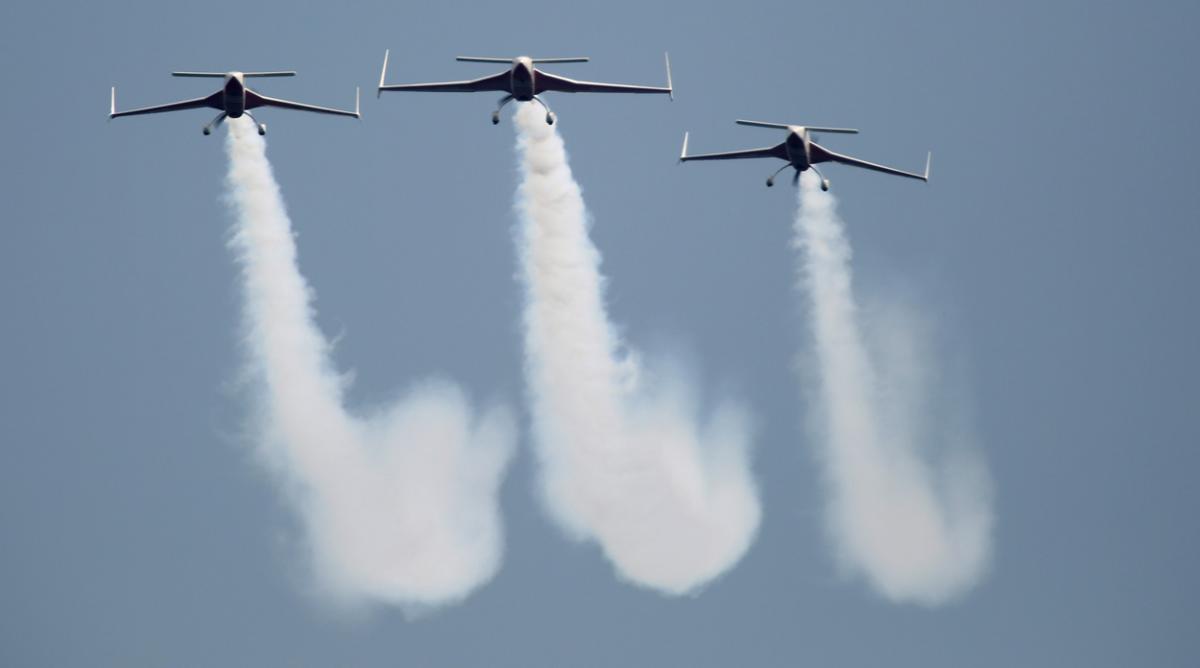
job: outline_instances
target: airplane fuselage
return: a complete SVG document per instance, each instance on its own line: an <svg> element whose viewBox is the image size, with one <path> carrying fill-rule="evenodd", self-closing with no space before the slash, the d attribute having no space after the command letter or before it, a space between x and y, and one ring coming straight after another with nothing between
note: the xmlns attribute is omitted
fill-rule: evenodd
<svg viewBox="0 0 1200 668"><path fill-rule="evenodd" d="M792 165L801 172L807 169L811 166L811 142L806 131L801 128L792 127L789 131L785 144L788 158Z"/></svg>
<svg viewBox="0 0 1200 668"><path fill-rule="evenodd" d="M513 61L510 77L510 93L516 101L527 102L532 100L535 94L535 70L531 57L517 57Z"/></svg>
<svg viewBox="0 0 1200 668"><path fill-rule="evenodd" d="M229 118L240 118L246 110L246 90L242 72L231 72L226 75L223 93L224 109Z"/></svg>

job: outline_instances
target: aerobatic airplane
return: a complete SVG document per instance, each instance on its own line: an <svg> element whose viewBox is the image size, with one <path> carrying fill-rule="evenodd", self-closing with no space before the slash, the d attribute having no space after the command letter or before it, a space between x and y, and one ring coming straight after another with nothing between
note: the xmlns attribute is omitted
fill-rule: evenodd
<svg viewBox="0 0 1200 668"><path fill-rule="evenodd" d="M500 110L511 101L527 102L536 101L546 110L546 123L553 125L556 116L538 95L550 91L566 92L666 94L673 99L669 57L665 55L667 75L667 87L659 87L603 83L570 79L545 72L534 66L543 63L570 63L589 62L587 57L555 58L532 58L524 56L513 58L475 57L456 57L458 61L465 62L510 64L509 69L493 75L470 80L432 83L404 84L385 84L389 53L386 51L377 93L385 91L456 92L483 92L490 91L506 93L492 115L492 124L499 124Z"/></svg>
<svg viewBox="0 0 1200 668"><path fill-rule="evenodd" d="M172 76L185 77L224 78L224 86L211 95L164 105L140 108L118 112L115 107L115 87L112 88L110 118L200 108L210 108L220 110L220 114L201 129L204 135L208 135L227 118L238 118L244 114L256 123L259 135L266 135L266 123L260 123L248 111L260 107L267 106L360 118L358 96L356 91L356 107L354 111L348 111L311 105L265 96L249 88L245 83L245 78L258 77L289 77L297 75L294 71L264 72L233 72L225 73L207 72L173 72Z"/></svg>
<svg viewBox="0 0 1200 668"><path fill-rule="evenodd" d="M786 160L786 164L769 177L766 182L767 187L773 186L775 176L788 167L796 169L792 183L797 184L801 172L811 168L821 180L821 190L828 191L831 184L816 167L816 163L835 162L928 182L931 152L927 157L924 173L919 174L877 164L834 152L819 145L811 133L816 132L855 134L859 131L854 129L802 126L742 120L736 120L737 124L748 126L783 129L789 131L785 141L772 147L728 152L691 155L687 154L688 136L686 132L679 161L740 159L753 158L776 158Z"/></svg>

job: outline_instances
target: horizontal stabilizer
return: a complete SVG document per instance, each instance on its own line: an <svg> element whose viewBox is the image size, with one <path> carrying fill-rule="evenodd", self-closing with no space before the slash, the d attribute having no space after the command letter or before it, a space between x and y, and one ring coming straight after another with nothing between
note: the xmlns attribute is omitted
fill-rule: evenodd
<svg viewBox="0 0 1200 668"><path fill-rule="evenodd" d="M788 124L771 123L746 120L739 120L734 121L740 125L758 127L783 129L787 129L792 126Z"/></svg>
<svg viewBox="0 0 1200 668"><path fill-rule="evenodd" d="M513 60L512 58L485 57L474 57L461 56L456 57L456 61L465 62L494 63L511 64Z"/></svg>
<svg viewBox="0 0 1200 668"><path fill-rule="evenodd" d="M794 124L784 124L745 120L737 120L736 123L741 125L748 126L780 129L801 128L810 132L850 134L858 134L858 129L809 126L798 125Z"/></svg>
<svg viewBox="0 0 1200 668"><path fill-rule="evenodd" d="M510 64L516 59L512 58L490 57L480 57L460 56L455 59L461 62L493 63L504 64ZM540 64L551 63L578 63L589 62L589 57L561 57L557 58L531 58L532 62Z"/></svg>
<svg viewBox="0 0 1200 668"><path fill-rule="evenodd" d="M832 133L851 134L856 134L859 132L857 129L843 128L819 127L811 126L803 126L810 132Z"/></svg>
<svg viewBox="0 0 1200 668"><path fill-rule="evenodd" d="M179 77L223 78L230 74L229 72L202 72L183 71L179 72L171 72L172 76ZM270 71L268 72L246 72L242 73L242 77L289 77L296 76L296 71Z"/></svg>

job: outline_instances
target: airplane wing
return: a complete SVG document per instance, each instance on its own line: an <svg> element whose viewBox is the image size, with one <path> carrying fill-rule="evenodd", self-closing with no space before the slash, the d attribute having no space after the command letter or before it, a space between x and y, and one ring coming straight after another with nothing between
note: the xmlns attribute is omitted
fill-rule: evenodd
<svg viewBox="0 0 1200 668"><path fill-rule="evenodd" d="M538 94L547 91L555 91L571 93L583 92L594 93L638 93L645 94L649 93L672 94L672 87L659 87L605 83L576 80L551 74L538 70L535 81Z"/></svg>
<svg viewBox="0 0 1200 668"><path fill-rule="evenodd" d="M110 118L166 112L206 107L218 109L223 109L223 99L221 91L208 96L168 104L121 111L115 111L115 87L112 93L112 103L110 109Z"/></svg>
<svg viewBox="0 0 1200 668"><path fill-rule="evenodd" d="M471 80L429 83L380 85L377 90L382 91L451 92L463 92L496 91L509 92L510 82L510 71L504 71L494 75Z"/></svg>
<svg viewBox="0 0 1200 668"><path fill-rule="evenodd" d="M680 156L680 162L695 160L718 160L764 158L778 158L787 160L786 141L771 147L725 152L689 155L687 153L688 136L685 132L683 147Z"/></svg>
<svg viewBox="0 0 1200 668"><path fill-rule="evenodd" d="M874 163L837 153L812 143L813 154L813 162L827 162L831 161L867 169L888 174L921 180L928 182L931 154L928 158L924 174L914 173Z"/></svg>
<svg viewBox="0 0 1200 668"><path fill-rule="evenodd" d="M266 96L246 89L246 109L252 109L262 106L269 106L282 108L358 118L360 117L358 110L350 111L305 104Z"/></svg>

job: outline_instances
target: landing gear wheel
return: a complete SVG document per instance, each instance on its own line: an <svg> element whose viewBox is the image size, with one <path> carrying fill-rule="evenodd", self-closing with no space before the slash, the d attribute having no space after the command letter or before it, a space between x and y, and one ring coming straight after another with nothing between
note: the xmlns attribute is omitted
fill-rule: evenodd
<svg viewBox="0 0 1200 668"><path fill-rule="evenodd" d="M491 117L491 121L493 125L499 124L500 120L500 114L498 110L492 113Z"/></svg>

